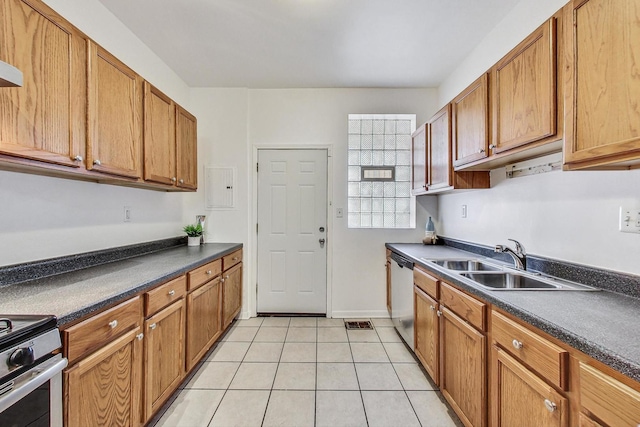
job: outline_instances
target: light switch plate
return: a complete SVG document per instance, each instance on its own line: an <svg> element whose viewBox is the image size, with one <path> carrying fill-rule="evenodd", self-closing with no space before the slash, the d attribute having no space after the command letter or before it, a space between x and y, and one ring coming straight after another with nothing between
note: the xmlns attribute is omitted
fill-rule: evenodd
<svg viewBox="0 0 640 427"><path fill-rule="evenodd" d="M619 231L627 233L636 233L640 234L640 208L632 208L621 205L619 213Z"/></svg>

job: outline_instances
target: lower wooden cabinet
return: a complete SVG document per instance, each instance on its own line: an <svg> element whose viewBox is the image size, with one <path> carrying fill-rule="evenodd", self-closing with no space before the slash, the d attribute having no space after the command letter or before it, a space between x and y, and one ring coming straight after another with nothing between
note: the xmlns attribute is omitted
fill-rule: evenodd
<svg viewBox="0 0 640 427"><path fill-rule="evenodd" d="M486 371L486 337L455 314L445 307L441 306L441 364L440 385L442 393L457 413L465 426L481 427L486 425L487 414Z"/></svg>
<svg viewBox="0 0 640 427"><path fill-rule="evenodd" d="M438 303L432 298L416 286L414 286L414 315L415 353L425 369L431 377L435 384L439 386L439 330Z"/></svg>
<svg viewBox="0 0 640 427"><path fill-rule="evenodd" d="M568 427L569 409L568 400L530 370L497 346L492 346L493 369L492 374L492 426L501 427L517 426L522 427Z"/></svg>
<svg viewBox="0 0 640 427"><path fill-rule="evenodd" d="M220 276L216 278L198 288L187 295L187 326L186 331L187 335L186 346L186 369L189 370L194 366L208 350L221 333L222 329L221 324L221 318L219 309L221 298L221 283Z"/></svg>
<svg viewBox="0 0 640 427"><path fill-rule="evenodd" d="M592 418L601 419L602 425L615 426L626 426L635 427L640 425L640 392L619 381L611 376L588 364L580 362L579 367L580 403L582 411L589 412L593 417L582 414L580 420L582 426L601 425Z"/></svg>
<svg viewBox="0 0 640 427"><path fill-rule="evenodd" d="M145 420L149 419L169 397L178 386L184 377L185 373L185 319L186 305L184 297L149 318L145 322L144 370L145 378L144 406Z"/></svg>
<svg viewBox="0 0 640 427"><path fill-rule="evenodd" d="M66 427L109 426L135 427L141 425L142 347L143 334L140 327L136 327L80 361L64 372L65 402Z"/></svg>
<svg viewBox="0 0 640 427"><path fill-rule="evenodd" d="M224 329L230 324L240 311L242 302L242 263L240 263L223 273L222 294L223 305L222 312L222 328Z"/></svg>

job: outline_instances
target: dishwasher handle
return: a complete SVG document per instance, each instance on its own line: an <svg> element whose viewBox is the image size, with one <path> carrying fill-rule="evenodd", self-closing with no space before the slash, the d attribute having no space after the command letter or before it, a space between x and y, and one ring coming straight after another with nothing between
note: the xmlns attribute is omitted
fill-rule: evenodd
<svg viewBox="0 0 640 427"><path fill-rule="evenodd" d="M406 268L412 271L414 267L414 263L408 259L394 252L391 252L390 258L397 263L398 267L402 268Z"/></svg>

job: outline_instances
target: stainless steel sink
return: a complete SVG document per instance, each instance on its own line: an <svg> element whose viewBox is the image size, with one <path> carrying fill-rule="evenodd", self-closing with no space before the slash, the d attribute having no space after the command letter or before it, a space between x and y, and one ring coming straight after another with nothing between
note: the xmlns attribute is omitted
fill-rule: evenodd
<svg viewBox="0 0 640 427"><path fill-rule="evenodd" d="M435 264L442 267L450 270L461 271L497 271L501 270L501 267L480 260L474 259L452 259L434 260L424 259L424 260Z"/></svg>
<svg viewBox="0 0 640 427"><path fill-rule="evenodd" d="M599 289L575 283L562 280L532 276L528 274L522 274L518 272L498 271L492 272L462 272L460 275L471 280L481 286L494 290L575 290L590 291Z"/></svg>

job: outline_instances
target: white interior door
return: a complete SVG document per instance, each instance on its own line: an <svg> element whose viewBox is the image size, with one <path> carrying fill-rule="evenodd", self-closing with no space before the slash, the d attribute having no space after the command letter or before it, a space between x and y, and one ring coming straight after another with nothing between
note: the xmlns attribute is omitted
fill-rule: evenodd
<svg viewBox="0 0 640 427"><path fill-rule="evenodd" d="M313 149L259 149L258 154L258 232L257 313L303 313L326 314L327 231L327 150Z"/></svg>

